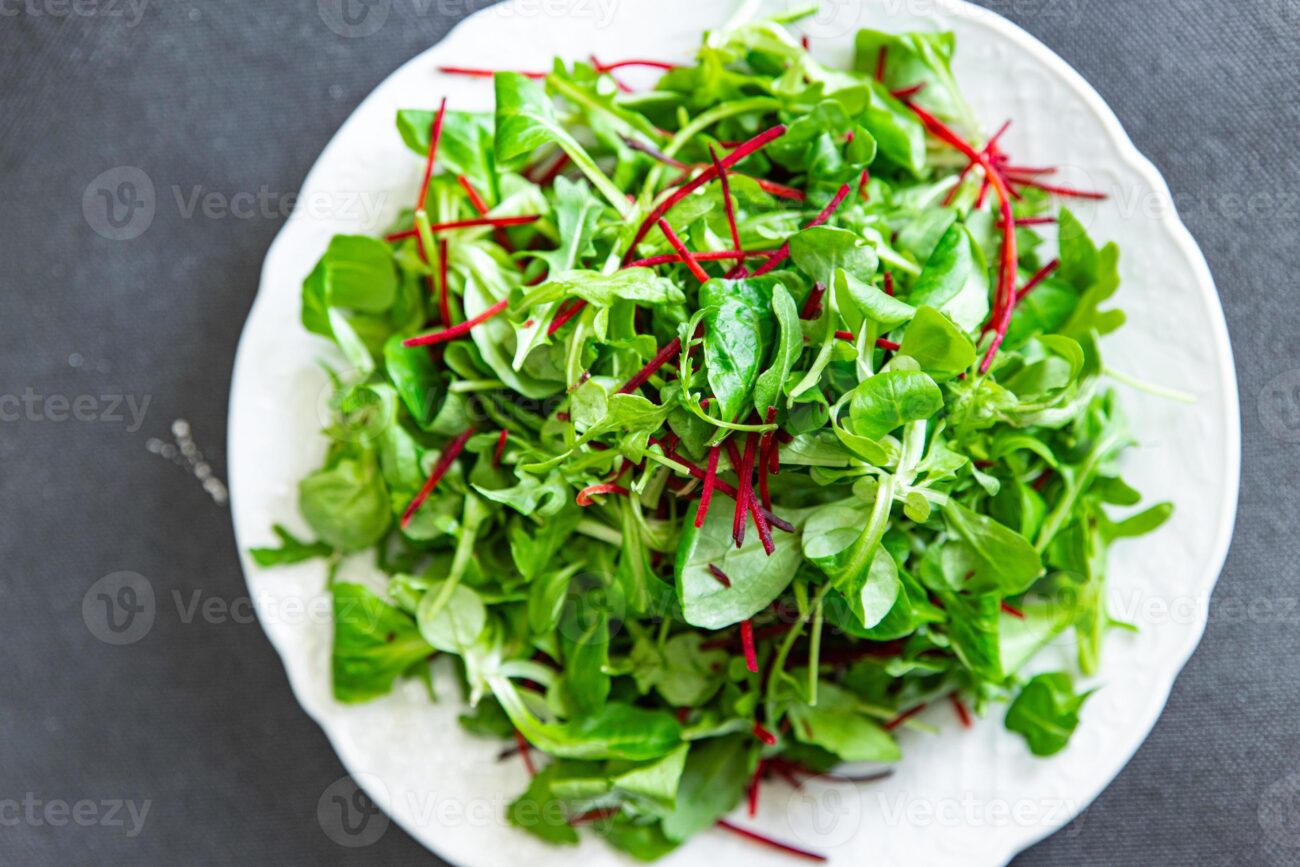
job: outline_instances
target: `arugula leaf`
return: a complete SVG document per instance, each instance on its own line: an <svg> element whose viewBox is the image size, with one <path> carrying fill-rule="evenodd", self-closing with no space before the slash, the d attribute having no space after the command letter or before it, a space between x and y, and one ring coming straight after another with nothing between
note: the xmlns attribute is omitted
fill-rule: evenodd
<svg viewBox="0 0 1300 867"><path fill-rule="evenodd" d="M385 602L365 587L355 584L337 583L332 586L334 631L332 662L333 693L336 699L346 703L365 702L390 692L396 679L432 653L433 649L421 636L413 619Z"/></svg>
<svg viewBox="0 0 1300 867"><path fill-rule="evenodd" d="M319 542L310 543L298 539L280 524L274 524L272 530L282 543L278 548L263 547L250 549L250 554L259 566L268 567L292 564L315 558L330 557L334 551L329 545Z"/></svg>

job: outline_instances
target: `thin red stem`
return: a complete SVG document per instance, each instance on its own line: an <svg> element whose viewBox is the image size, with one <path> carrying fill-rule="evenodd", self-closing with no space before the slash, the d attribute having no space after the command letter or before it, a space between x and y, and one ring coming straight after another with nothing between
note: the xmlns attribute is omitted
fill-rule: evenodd
<svg viewBox="0 0 1300 867"><path fill-rule="evenodd" d="M680 68L676 64L660 61L640 59L629 59L610 64L604 64L596 62L594 56L592 59L598 71L607 72L628 67L644 67L670 71Z"/></svg>
<svg viewBox="0 0 1300 867"><path fill-rule="evenodd" d="M888 52L888 46L882 46L878 51L875 72L875 79L880 82L884 82Z"/></svg>
<svg viewBox="0 0 1300 867"><path fill-rule="evenodd" d="M925 709L927 705L922 703L898 715L893 719L885 723L882 727L887 731L891 731L895 729L911 718L918 714Z"/></svg>
<svg viewBox="0 0 1300 867"><path fill-rule="evenodd" d="M492 464L493 467L499 467L508 441L508 430L501 430L494 452Z"/></svg>
<svg viewBox="0 0 1300 867"><path fill-rule="evenodd" d="M439 239L439 270L438 293L441 322L447 326L452 326L452 318L450 310L449 263L449 246L446 239Z"/></svg>
<svg viewBox="0 0 1300 867"><path fill-rule="evenodd" d="M724 444L731 464L738 477L738 485L733 518L733 538L738 548L742 546L746 528L745 517L747 511L749 490L743 479L743 461L735 444L729 439Z"/></svg>
<svg viewBox="0 0 1300 867"><path fill-rule="evenodd" d="M584 508L593 504L592 497L606 494L629 495L629 491L625 488L616 484L607 483L588 486L577 493L576 504Z"/></svg>
<svg viewBox="0 0 1300 867"><path fill-rule="evenodd" d="M758 672L757 656L754 638L752 620L743 620L740 626L740 632L747 669L753 673Z"/></svg>
<svg viewBox="0 0 1300 867"><path fill-rule="evenodd" d="M1018 177L1008 175L1008 181L1013 184L1035 188L1053 195L1061 197L1094 200L1104 200L1108 198L1108 194L1094 191L1086 191L1062 186L1046 184L1031 178Z"/></svg>
<svg viewBox="0 0 1300 867"><path fill-rule="evenodd" d="M836 194L824 209L809 223L802 228L806 229L820 226L827 222L847 197L852 189L849 184L845 184L838 190ZM753 272L753 276L761 276L770 272L784 262L791 255L788 241Z"/></svg>
<svg viewBox="0 0 1300 867"><path fill-rule="evenodd" d="M442 343L457 339L469 333L472 328L498 315L508 307L508 299L503 299L477 316L442 331L405 340L402 344L407 347L424 346Z"/></svg>
<svg viewBox="0 0 1300 867"><path fill-rule="evenodd" d="M767 746L774 746L778 741L777 736L765 728L761 723L755 722L753 729L754 735Z"/></svg>
<svg viewBox="0 0 1300 867"><path fill-rule="evenodd" d="M543 79L550 73L542 72L511 70L497 70L482 68L455 66L439 66L438 71L445 74L482 78L492 78L500 71L514 71L531 79Z"/></svg>
<svg viewBox="0 0 1300 867"><path fill-rule="evenodd" d="M656 438L651 437L649 443L659 445L664 449L665 455L685 469L692 477L702 481L706 479L706 471L687 459L677 454L664 443ZM765 513L764 516L770 525L788 533L795 533L795 527L789 522L772 513ZM739 496L737 489L721 478L715 478L714 490L734 499Z"/></svg>
<svg viewBox="0 0 1300 867"><path fill-rule="evenodd" d="M688 268L700 283L708 282L709 276L702 268L696 260L693 254L686 246L673 229L666 218L661 218L658 223L660 229L671 245L683 259Z"/></svg>
<svg viewBox="0 0 1300 867"><path fill-rule="evenodd" d="M514 736L518 750L526 769L530 776L536 776L537 770L531 755L531 746L522 733L515 729Z"/></svg>
<svg viewBox="0 0 1300 867"><path fill-rule="evenodd" d="M706 520L717 478L717 469L721 448L720 446L713 446L709 452L707 470L704 477L701 495L694 522L696 528L702 527Z"/></svg>
<svg viewBox="0 0 1300 867"><path fill-rule="evenodd" d="M540 219L540 215L527 215L525 216L499 217L483 217L473 219L431 224L429 229L434 232L481 227L507 227L525 225L533 223ZM385 240L391 243L415 237L419 234L416 228L413 228L385 235Z"/></svg>
<svg viewBox="0 0 1300 867"><path fill-rule="evenodd" d="M821 301L827 289L826 284L819 281L815 283L810 293L800 314L801 319L808 320L815 319L819 314Z"/></svg>
<svg viewBox="0 0 1300 867"><path fill-rule="evenodd" d="M567 308L560 309L548 327L548 336L553 335L584 308L586 304L585 300L579 299L574 299Z"/></svg>
<svg viewBox="0 0 1300 867"><path fill-rule="evenodd" d="M631 260L634 252L653 226L679 202L716 177L716 168L707 167L696 178L680 186L659 205L653 209L640 226L624 258L624 265ZM785 134L787 128L783 125L779 125L758 135L746 142L722 159L723 167L729 168L737 164L749 156Z"/></svg>
<svg viewBox="0 0 1300 867"><path fill-rule="evenodd" d="M1004 601L1000 605L1002 611L1017 619L1024 620L1026 615L1019 609Z"/></svg>
<svg viewBox="0 0 1300 867"><path fill-rule="evenodd" d="M418 510L427 500L451 466L475 431L472 425L450 443L439 457L432 470L428 479L407 507L400 519L400 527L405 528Z"/></svg>
<svg viewBox="0 0 1300 867"><path fill-rule="evenodd" d="M447 99L443 98L431 124L430 131L430 144L427 156L422 180L415 208L416 211L423 211L430 181L433 173L440 141L446 110Z"/></svg>
<svg viewBox="0 0 1300 867"><path fill-rule="evenodd" d="M733 243L733 248L740 258L742 263L739 267L743 271L743 248L740 237L734 206L730 192L730 184L726 167L722 165L714 147L710 144L709 152L719 180L727 219Z"/></svg>
<svg viewBox="0 0 1300 867"><path fill-rule="evenodd" d="M710 563L707 568L711 575L725 588L730 588L732 583L729 577L725 572L715 565Z"/></svg>
<svg viewBox="0 0 1300 867"><path fill-rule="evenodd" d="M949 697L956 713L963 728L972 728L972 719L969 711L958 694L954 691Z"/></svg>
<svg viewBox="0 0 1300 867"><path fill-rule="evenodd" d="M627 394L634 392L648 381L651 376L660 368L678 355L681 349L681 338L675 338L662 349L639 371L619 389L618 393Z"/></svg>
<svg viewBox="0 0 1300 867"><path fill-rule="evenodd" d="M1054 273L1060 265L1060 259L1054 259L1046 265L1031 277L1030 279L1019 292L1016 299L1017 304L1034 289Z"/></svg>
<svg viewBox="0 0 1300 867"><path fill-rule="evenodd" d="M733 824L726 820L719 820L717 826L732 833L743 837L770 848L785 852L794 856L817 862L827 862L826 856L785 843Z"/></svg>
<svg viewBox="0 0 1300 867"><path fill-rule="evenodd" d="M892 297L895 293L894 280L892 272L885 272L883 280L883 291L888 295Z"/></svg>

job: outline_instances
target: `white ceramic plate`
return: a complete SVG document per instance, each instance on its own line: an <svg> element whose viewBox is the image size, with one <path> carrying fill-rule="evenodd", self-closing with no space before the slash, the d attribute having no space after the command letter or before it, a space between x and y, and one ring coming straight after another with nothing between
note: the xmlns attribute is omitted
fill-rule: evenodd
<svg viewBox="0 0 1300 867"><path fill-rule="evenodd" d="M836 865L1001 865L1081 812L1127 762L1156 721L1174 680L1203 633L1209 597L1225 556L1235 513L1239 465L1238 395L1225 322L1205 260L1175 213L1170 193L1156 169L1139 154L1100 97L1078 74L1034 38L996 15L963 2L838 1L803 26L822 60L847 64L856 28L954 30L958 37L957 77L987 128L1014 117L1003 146L1025 163L1062 165L1065 180L1111 193L1109 201L1077 208L1096 238L1121 242L1123 286L1118 301L1129 314L1129 325L1105 343L1112 367L1196 395L1194 407L1127 391L1123 402L1143 445L1127 456L1126 477L1152 500L1174 500L1177 516L1155 535L1118 546L1111 561L1112 611L1142 628L1139 633L1114 632L1106 642L1100 686L1068 751L1048 761L1032 758L1019 738L1002 730L1000 709L966 733L955 726L950 707L931 708L923 718L943 727L942 737L903 732L904 759L891 781L868 788L767 786L758 819L736 821L829 855ZM326 148L304 185L300 215L289 221L271 248L236 360L230 422L230 471L235 527L241 550L268 542L273 521L297 527L296 481L319 465L325 446L318 407L326 384L318 362L339 359L298 325L299 286L335 232L378 233L408 201L422 168L395 133L398 108L434 106L442 94L457 108L490 109L491 83L439 75L438 64L545 69L551 56L687 60L705 28L720 25L736 9L733 0L517 0L472 15L439 44L400 68L363 102ZM329 693L330 628L324 569L318 562L275 571L260 571L245 555L244 566L257 611L303 707L323 727L344 763L382 808L424 845L457 865L568 865L575 851L551 848L504 824L503 808L527 783L519 762L496 762L499 745L463 734L450 690L434 705L420 684L408 683L386 699L355 708L336 704ZM787 857L717 831L704 833L669 858L669 865L790 864ZM588 839L578 855L590 867L626 861L600 842ZM1038 663L1043 668L1070 665L1071 649L1063 643Z"/></svg>

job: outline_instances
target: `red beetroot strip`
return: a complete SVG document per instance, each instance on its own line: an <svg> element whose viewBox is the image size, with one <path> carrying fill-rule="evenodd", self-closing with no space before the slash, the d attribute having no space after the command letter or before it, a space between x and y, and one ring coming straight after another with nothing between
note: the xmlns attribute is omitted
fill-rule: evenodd
<svg viewBox="0 0 1300 867"><path fill-rule="evenodd" d="M747 669L752 673L756 673L758 669L757 657L753 631L752 620L744 620L740 625L740 632Z"/></svg>
<svg viewBox="0 0 1300 867"><path fill-rule="evenodd" d="M918 714L925 709L927 705L922 703L900 714L893 719L885 723L882 727L887 731L891 731L901 725L909 719Z"/></svg>
<svg viewBox="0 0 1300 867"><path fill-rule="evenodd" d="M768 746L774 746L778 741L777 736L768 730L760 723L756 722L753 728L753 732L758 739Z"/></svg>
<svg viewBox="0 0 1300 867"><path fill-rule="evenodd" d="M472 219L431 224L430 229L434 232L490 226L499 228L517 226L530 224L540 219L540 215L528 215L508 217L484 217ZM416 237L419 232L414 228L385 235L385 240L391 243Z"/></svg>
<svg viewBox="0 0 1300 867"><path fill-rule="evenodd" d="M621 486L610 483L591 485L578 492L576 500L578 506L585 508L593 504L592 496L607 494L629 495L629 491Z"/></svg>
<svg viewBox="0 0 1300 867"><path fill-rule="evenodd" d="M422 181L417 200L415 210L424 211L429 183L432 177L446 112L446 99L443 98L432 122L430 130L430 145L427 157Z"/></svg>
<svg viewBox="0 0 1300 867"><path fill-rule="evenodd" d="M618 393L625 394L632 393L645 384L657 370L677 356L681 349L681 338L674 338L644 367L619 389Z"/></svg>
<svg viewBox="0 0 1300 867"><path fill-rule="evenodd" d="M469 198L473 207L480 217L487 217L490 209L486 202L467 176L462 174L458 178L458 182L464 190ZM514 248L504 227L496 227L494 236L500 246L508 252L514 252Z"/></svg>
<svg viewBox="0 0 1300 867"><path fill-rule="evenodd" d="M722 165L721 161L712 145L708 149L719 180L727 219L733 243L733 249L739 254L743 251L735 213L734 205L730 193L730 183L728 179L726 167ZM742 256L736 267L736 271L742 276L745 270Z"/></svg>
<svg viewBox="0 0 1300 867"><path fill-rule="evenodd" d="M400 525L403 529L408 525L411 519L436 488L475 431L472 425L450 443L440 456L435 464L427 481L405 510L400 520Z"/></svg>
<svg viewBox="0 0 1300 867"><path fill-rule="evenodd" d="M1048 278L1060 265L1060 259L1053 259L1031 278L1019 292L1016 298L1017 304L1035 288Z"/></svg>
<svg viewBox="0 0 1300 867"><path fill-rule="evenodd" d="M531 755L531 748L529 743L522 733L515 729L514 736L518 747L518 751L522 759L526 769L530 776L536 776L537 771Z"/></svg>
<svg viewBox="0 0 1300 867"><path fill-rule="evenodd" d="M493 467L499 467L508 439L508 430L501 430L496 447L494 451L493 459L492 463Z"/></svg>
<svg viewBox="0 0 1300 867"><path fill-rule="evenodd" d="M449 265L449 246L446 239L439 239L439 279L438 294L441 322L447 326L452 325L452 318L450 310Z"/></svg>
<svg viewBox="0 0 1300 867"><path fill-rule="evenodd" d="M702 481L706 479L706 471L684 458L678 455L657 438L651 437L649 443L661 446L666 456L687 470L691 476ZM770 525L789 533L795 532L795 527L787 521L769 512L765 512L764 516ZM724 480L715 477L714 490L734 499L738 496L737 490Z"/></svg>
<svg viewBox="0 0 1300 867"><path fill-rule="evenodd" d="M717 467L721 450L720 446L713 446L710 450L701 495L694 522L696 528L702 527L706 520L717 478Z"/></svg>
<svg viewBox="0 0 1300 867"><path fill-rule="evenodd" d="M1015 231L1016 224L1011 205L1012 194L1002 176L992 164L988 155L975 149L940 120L914 103L906 102L907 106L913 111L933 135L961 152L969 159L979 164L999 199L1003 230L1003 239L999 278L994 308L984 330L994 332L994 338L979 368L980 374L987 373L1008 329L1016 297L1016 276L1018 260Z"/></svg>
<svg viewBox="0 0 1300 867"><path fill-rule="evenodd" d="M784 843L750 830L737 826L725 820L719 820L717 826L732 833L746 838L769 848L779 850L798 857L817 862L824 862L828 860L825 856Z"/></svg>
<svg viewBox="0 0 1300 867"><path fill-rule="evenodd" d="M696 260L693 253L686 247L684 243L672 228L666 218L661 218L658 222L659 228L695 277L702 283L708 282L709 276L702 268Z"/></svg>
<svg viewBox="0 0 1300 867"><path fill-rule="evenodd" d="M725 572L715 565L710 563L707 568L711 575L721 584L726 588L732 587L732 582Z"/></svg>
<svg viewBox="0 0 1300 867"><path fill-rule="evenodd" d="M508 304L508 300L504 299L473 318L441 331L430 334L412 338L403 341L403 345L407 347L413 347L430 345L442 343L459 338L467 334L476 326L491 319L505 310Z"/></svg>
<svg viewBox="0 0 1300 867"><path fill-rule="evenodd" d="M958 694L954 691L949 697L956 713L963 728L972 728L972 719L968 710Z"/></svg>
<svg viewBox="0 0 1300 867"><path fill-rule="evenodd" d="M693 192L717 177L717 167L707 167L695 179L680 186L647 216L639 229L624 258L625 267L631 260L634 252L653 226L677 204ZM730 168L786 133L785 125L779 125L758 135L746 142L722 159L722 165L726 168Z"/></svg>
<svg viewBox="0 0 1300 867"><path fill-rule="evenodd" d="M827 222L851 192L851 186L845 183L828 204L804 229L820 226ZM770 272L784 262L790 255L789 243L787 241L781 248L753 272L753 276L761 276Z"/></svg>
<svg viewBox="0 0 1300 867"><path fill-rule="evenodd" d="M548 328L548 336L553 335L585 307L585 302L581 299L575 299L568 307L562 308L558 311Z"/></svg>
<svg viewBox="0 0 1300 867"><path fill-rule="evenodd" d="M891 351L896 351L901 348L901 344L884 338L877 338L875 345L879 348ZM853 332L845 330L838 330L834 333L837 339L849 341L855 341L857 338Z"/></svg>

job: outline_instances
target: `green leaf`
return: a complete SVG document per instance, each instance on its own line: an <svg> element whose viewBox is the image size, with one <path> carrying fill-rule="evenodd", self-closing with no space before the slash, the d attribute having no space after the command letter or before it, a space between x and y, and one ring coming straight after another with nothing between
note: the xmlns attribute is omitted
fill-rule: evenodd
<svg viewBox="0 0 1300 867"><path fill-rule="evenodd" d="M799 312L792 297L782 284L778 283L772 287L772 312L779 330L778 344L770 367L758 376L754 389L754 406L761 412L776 405L790 374L802 353L802 331L799 318Z"/></svg>
<svg viewBox="0 0 1300 867"><path fill-rule="evenodd" d="M690 625L713 630L721 629L750 618L767 607L787 588L801 562L798 535L778 531L773 533L774 553L768 557L755 531L747 532L743 547L736 548L731 535L733 513L719 502L712 507L702 528L696 529L693 522L687 521L678 547L675 572L677 591L685 619ZM723 586L708 569L710 563L728 575L745 576L730 587Z"/></svg>
<svg viewBox="0 0 1300 867"><path fill-rule="evenodd" d="M571 825L563 801L555 796L552 788L562 772L562 763L552 763L533 777L524 793L507 807L506 814L511 824L551 844L566 845L576 845L579 841L578 831Z"/></svg>
<svg viewBox="0 0 1300 867"><path fill-rule="evenodd" d="M480 596L472 589L461 584L455 585L444 603L441 598L446 588L447 581L438 581L430 584L417 610L417 619L421 635L432 647L446 652L462 654L476 643L487 623L487 610Z"/></svg>
<svg viewBox="0 0 1300 867"><path fill-rule="evenodd" d="M902 759L901 751L891 734L878 723L863 715L858 709L858 702L852 693L821 680L817 689L817 704L813 707L799 700L790 706L788 713L792 724L791 731L799 741L826 749L846 762L894 762Z"/></svg>
<svg viewBox="0 0 1300 867"><path fill-rule="evenodd" d="M990 289L988 268L983 252L966 227L956 223L943 235L906 299L913 307L930 306L945 314L966 332L973 333L979 328L987 317L990 309L989 294Z"/></svg>
<svg viewBox="0 0 1300 867"><path fill-rule="evenodd" d="M612 779L617 789L650 801L658 807L667 810L674 809L678 790L689 750L688 744L682 744L664 757L620 773Z"/></svg>
<svg viewBox="0 0 1300 867"><path fill-rule="evenodd" d="M385 371L417 424L426 429L436 416L446 393L446 382L443 374L434 364L426 347L410 348L402 346L402 336L394 335L384 345L384 359Z"/></svg>
<svg viewBox="0 0 1300 867"><path fill-rule="evenodd" d="M789 239L790 255L799 268L814 279L830 284L837 269L843 269L846 273L860 281L866 282L875 274L878 264L876 253L860 236L848 230L823 226L816 226L801 231Z"/></svg>
<svg viewBox="0 0 1300 867"><path fill-rule="evenodd" d="M279 548L266 547L250 549L250 554L258 565L264 568L292 564L319 557L330 557L334 551L329 545L319 542L310 543L298 539L280 524L274 524L273 531L282 543Z"/></svg>
<svg viewBox="0 0 1300 867"><path fill-rule="evenodd" d="M883 548L877 548L865 565L854 569L852 562L856 551L855 546L870 521L870 511L855 502L823 505L810 515L804 527L803 550L805 557L832 578L832 585L844 597L861 628L872 628L882 621L894 606L901 590L896 563Z"/></svg>
<svg viewBox="0 0 1300 867"><path fill-rule="evenodd" d="M932 307L924 306L919 308L904 334L899 353L916 359L922 369L930 373L947 377L965 371L975 362L976 352L974 344L949 318Z"/></svg>
<svg viewBox="0 0 1300 867"><path fill-rule="evenodd" d="M879 439L907 422L927 419L943 407L943 397L937 385L931 377L918 371L892 370L875 375L861 383L854 391L850 406L850 416L855 434L872 439Z"/></svg>
<svg viewBox="0 0 1300 867"><path fill-rule="evenodd" d="M978 514L952 498L943 511L951 528L970 545L977 558L973 565L976 574L966 583L974 593L995 590L1005 596L1019 595L1027 590L1043 572L1041 559L1034 547L1025 537L987 516Z"/></svg>
<svg viewBox="0 0 1300 867"><path fill-rule="evenodd" d="M1023 735L1033 754L1042 757L1054 755L1065 748L1079 723L1078 712L1091 693L1076 695L1069 674L1059 672L1039 675L1026 684L1009 708L1005 720L1006 729Z"/></svg>
<svg viewBox="0 0 1300 867"><path fill-rule="evenodd" d="M374 452L365 451L355 458L346 458L303 479L299 485L299 508L304 518L321 540L336 549L347 552L363 550L372 546L386 535L392 519L389 497Z"/></svg>
<svg viewBox="0 0 1300 867"><path fill-rule="evenodd" d="M630 268L607 274L591 271L569 271L556 274L526 295L520 305L521 309L574 297L608 308L621 299L648 305L680 303L685 299L680 288L670 280L655 274L650 268Z"/></svg>
<svg viewBox="0 0 1300 867"><path fill-rule="evenodd" d="M365 587L355 584L337 583L332 586L334 632L332 659L332 680L335 699L345 703L365 702L390 692L396 678L433 653L433 648L423 640L412 617L389 605Z"/></svg>
<svg viewBox="0 0 1300 867"><path fill-rule="evenodd" d="M738 421L740 412L750 402L773 331L772 296L774 281L770 278L735 280L710 280L700 288L700 303L706 310L705 319L704 353L709 385L718 401L720 417L728 421Z"/></svg>
<svg viewBox="0 0 1300 867"><path fill-rule="evenodd" d="M675 810L663 819L663 833L670 840L681 842L712 826L738 804L752 775L756 758L753 738L747 734L702 740L692 744L678 790Z"/></svg>
<svg viewBox="0 0 1300 867"><path fill-rule="evenodd" d="M877 322L882 330L887 331L912 318L916 312L912 306L893 297L872 285L862 281L845 272L841 271L836 273L833 285L836 293L837 306L850 330L856 332L861 328L864 318Z"/></svg>

